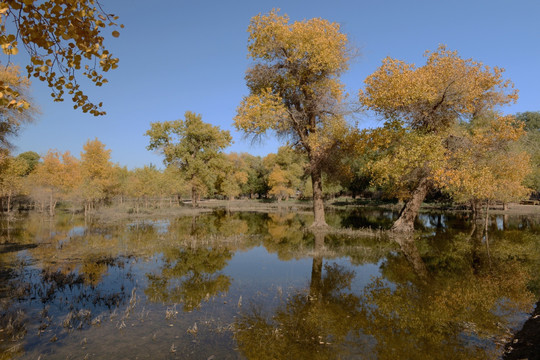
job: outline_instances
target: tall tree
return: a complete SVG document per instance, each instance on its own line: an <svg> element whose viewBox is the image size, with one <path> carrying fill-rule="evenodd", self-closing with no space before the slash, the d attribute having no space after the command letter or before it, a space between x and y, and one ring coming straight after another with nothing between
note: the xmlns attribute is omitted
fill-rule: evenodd
<svg viewBox="0 0 540 360"><path fill-rule="evenodd" d="M214 170L218 167L219 155L223 149L229 146L232 140L229 132L202 121L202 115L187 111L184 116L184 120L151 123L151 129L144 134L150 137L150 144L146 149L151 150L159 150L165 157L164 164L177 166L182 172L191 189L192 199L192 206L197 206L201 195L214 185L216 174Z"/></svg>
<svg viewBox="0 0 540 360"><path fill-rule="evenodd" d="M331 23L324 19L316 18L290 24L287 15L281 16L275 10L266 15L258 15L252 18L249 27L248 51L255 64L247 70L246 79L250 94L242 100L234 120L236 128L244 131L248 135L258 137L272 129L278 136L286 139L307 154L313 187L313 207L315 218L312 227L322 227L327 226L325 219L322 186L322 171L332 152L347 129L343 116L343 102L345 95L339 76L347 70L351 52L347 45L347 36L341 33L339 24Z"/></svg>
<svg viewBox="0 0 540 360"><path fill-rule="evenodd" d="M450 130L454 125L468 121L498 106L510 103L517 99L517 92L511 82L502 78L503 69L495 67L491 68L473 60L460 58L456 52L447 50L444 46L440 46L435 52L426 52L427 61L424 66L418 67L389 57L383 60L383 65L365 80L365 90L360 90L359 98L364 108L381 115L387 124L398 124L397 129L403 134L399 141L410 143L409 149L414 149L409 162L405 161L400 168L401 172L396 169L394 174L389 174L388 179L405 185L408 190L408 199L392 229L396 231L405 232L412 231L415 218L428 191L433 188L433 168L450 148L444 144L450 144L452 134ZM401 154L391 150L390 156ZM402 146L398 146L397 150L407 150Z"/></svg>
<svg viewBox="0 0 540 360"><path fill-rule="evenodd" d="M74 108L79 108L94 115L106 114L100 109L102 104L93 104L81 89L77 79L82 75L99 87L106 82L103 73L116 68L118 61L104 46L104 29L117 27L115 15L106 12L98 0L67 1L63 0L11 0L0 3L0 45L9 62L22 46L30 56L30 62L26 67L29 77L33 76L46 83L51 89L51 95L55 101L63 101L66 91L74 102ZM0 106L10 109L18 109L29 105L29 103L11 83L0 78ZM112 30L112 36L119 37L118 30Z"/></svg>

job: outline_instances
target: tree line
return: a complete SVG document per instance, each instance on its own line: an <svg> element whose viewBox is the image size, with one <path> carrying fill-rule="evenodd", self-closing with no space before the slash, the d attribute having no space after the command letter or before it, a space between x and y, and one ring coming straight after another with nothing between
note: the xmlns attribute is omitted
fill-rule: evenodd
<svg viewBox="0 0 540 360"><path fill-rule="evenodd" d="M74 212L82 211L86 213L100 206L128 204L135 213L144 208L168 207L177 206L190 198L192 206L198 206L201 198L233 199L238 198L286 200L290 198L309 199L312 195L311 185L305 170L308 165L307 159L301 154L286 146L280 147L277 153L271 153L264 157L243 153L214 153L205 165L204 161L208 155L208 151L202 151L189 156L190 163L186 162L180 169L178 164L169 164L163 169L148 165L130 170L111 161L111 152L99 139L88 140L78 158L67 152L62 153L52 149L42 156L31 150L15 156L8 156L4 159L0 176L1 210L9 213L16 207L30 207L53 216L59 202ZM349 191L347 179L326 181L323 194L330 198ZM189 112L189 116L201 117Z"/></svg>

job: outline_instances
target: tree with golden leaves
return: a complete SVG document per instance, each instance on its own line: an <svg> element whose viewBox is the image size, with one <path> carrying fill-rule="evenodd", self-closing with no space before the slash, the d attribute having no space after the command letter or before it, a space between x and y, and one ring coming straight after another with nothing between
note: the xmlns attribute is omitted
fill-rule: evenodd
<svg viewBox="0 0 540 360"><path fill-rule="evenodd" d="M18 133L20 126L33 120L37 112L30 98L29 93L30 81L20 75L19 68L15 66L0 66L0 147L6 149L10 147L9 137ZM1 89L3 88L9 88L9 93Z"/></svg>
<svg viewBox="0 0 540 360"><path fill-rule="evenodd" d="M146 208L148 208L149 199L159 192L157 188L160 185L158 179L160 175L159 171L153 166L148 166L146 165L142 168L138 168L132 171L128 180L128 186L127 184L128 194L135 199L135 209L136 213L139 213L140 203L144 202Z"/></svg>
<svg viewBox="0 0 540 360"><path fill-rule="evenodd" d="M290 186L290 182L287 176L288 175L280 166L276 164L273 169L270 173L268 177L268 184L270 188L269 194L276 197L279 203L282 199L286 200L290 197L294 195L295 189Z"/></svg>
<svg viewBox="0 0 540 360"><path fill-rule="evenodd" d="M42 161L29 176L30 194L32 198L40 203L43 211L48 201L49 216L54 216L56 205L59 199L65 197L79 186L81 179L79 161L68 152L61 154L57 151L49 150L46 155L42 157Z"/></svg>
<svg viewBox="0 0 540 360"><path fill-rule="evenodd" d="M452 151L450 145L453 134L452 129L457 125L468 122L485 114L500 106L516 101L518 92L513 89L513 84L502 77L503 69L497 67L491 68L471 59L463 59L454 51L447 50L445 46L440 46L435 52L426 52L427 63L420 67L391 58L384 59L382 66L365 80L365 88L359 92L359 98L364 108L373 111L384 119L387 126L402 134L397 139L397 143L385 144L390 150L375 167L384 182L392 182L396 187L407 190L406 201L398 219L392 227L393 231L406 232L414 230L414 220L427 193L435 187L434 170L441 167L447 152Z"/></svg>
<svg viewBox="0 0 540 360"><path fill-rule="evenodd" d="M238 108L234 121L235 127L250 136L258 137L272 130L280 137L288 140L296 147L302 150L307 154L313 187L313 206L315 218L312 227L322 227L327 226L325 219L322 186L322 173L325 164L338 144L338 140L346 133L347 127L343 114L345 91L338 77L347 70L351 54L346 35L340 32L340 25L318 18L290 23L288 17L274 10L264 16L260 14L252 18L249 27L248 51L255 64L247 70L246 79L250 94L244 98Z"/></svg>
<svg viewBox="0 0 540 360"><path fill-rule="evenodd" d="M111 150L106 149L105 145L97 139L87 141L83 148L83 152L81 152L81 167L82 181L80 190L84 201L85 214L94 207L97 202L105 199L110 192L111 188L114 184L114 169L110 157Z"/></svg>
<svg viewBox="0 0 540 360"><path fill-rule="evenodd" d="M455 200L477 204L483 201L487 203L497 201L507 202L520 199L528 195L530 191L524 184L526 177L531 170L530 157L525 150L520 149L518 141L525 135L523 123L517 122L513 116L503 116L493 113L476 118L469 124L462 126L461 131L457 130L446 140L445 149L452 149L445 152L441 166L434 170L433 178L435 185L452 195Z"/></svg>
<svg viewBox="0 0 540 360"><path fill-rule="evenodd" d="M30 62L26 67L29 77L35 77L47 83L51 90L54 101L63 101L66 92L72 99L75 108L79 108L96 116L106 114L100 109L102 104L93 104L81 89L77 79L81 76L86 77L97 86L107 83L103 73L116 68L118 61L104 46L104 30L118 26L116 16L105 11L98 0L42 0L12 0L0 2L0 46L10 62L12 56L17 55L22 46L30 56ZM10 83L0 78L0 107L19 110L29 104ZM113 30L111 34L115 37L119 37L119 31Z"/></svg>
<svg viewBox="0 0 540 360"><path fill-rule="evenodd" d="M2 211L5 209L10 214L13 197L20 194L23 190L24 178L28 169L28 165L24 159L17 157L9 157L0 165L0 195L2 199Z"/></svg>
<svg viewBox="0 0 540 360"><path fill-rule="evenodd" d="M222 154L219 164L218 174L216 184L216 188L217 192L227 197L230 201L241 194L243 185L247 183L248 179L248 172L249 170L242 157L236 153L231 153L229 154Z"/></svg>

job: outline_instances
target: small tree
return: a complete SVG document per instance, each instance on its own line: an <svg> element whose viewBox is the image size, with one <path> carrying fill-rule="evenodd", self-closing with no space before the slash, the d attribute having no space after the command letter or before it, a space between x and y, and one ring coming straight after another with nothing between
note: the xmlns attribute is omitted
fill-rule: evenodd
<svg viewBox="0 0 540 360"><path fill-rule="evenodd" d="M248 180L248 169L242 158L237 153L232 153L230 154L223 154L219 167L219 173L216 184L216 190L221 194L227 197L230 201L241 194L242 190L242 186L246 184Z"/></svg>
<svg viewBox="0 0 540 360"><path fill-rule="evenodd" d="M49 216L54 216L57 202L62 198L75 191L81 185L81 178L79 165L79 161L67 152L61 155L58 151L49 150L46 155L42 157L42 161L37 167L35 171L29 175L30 194L33 199L40 202L42 210L44 210L45 205L48 201Z"/></svg>
<svg viewBox="0 0 540 360"><path fill-rule="evenodd" d="M524 123L526 134L521 140L523 149L529 153L531 157L531 163L532 169L531 173L527 176L526 181L527 186L535 192L537 197L540 196L540 111L534 112L530 111L516 114L516 118Z"/></svg>

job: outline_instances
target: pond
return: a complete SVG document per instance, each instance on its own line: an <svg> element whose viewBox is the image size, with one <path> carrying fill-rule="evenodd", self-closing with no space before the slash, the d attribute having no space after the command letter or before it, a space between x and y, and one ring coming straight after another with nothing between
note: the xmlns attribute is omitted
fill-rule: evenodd
<svg viewBox="0 0 540 360"><path fill-rule="evenodd" d="M169 220L147 220L101 223L71 216L58 216L52 220L35 214L13 221L3 220L0 243L0 359L389 359L499 359L513 333L521 328L540 296L540 222L537 216L491 216L488 237L465 213L452 215L443 213L422 214L418 220L419 231L413 239L390 239L377 228L388 228L396 214L387 210L362 208L348 211L334 211L326 215L333 231L314 234L305 229L313 218L308 214L293 212L260 213L219 211ZM355 231L368 226L374 230Z"/></svg>

